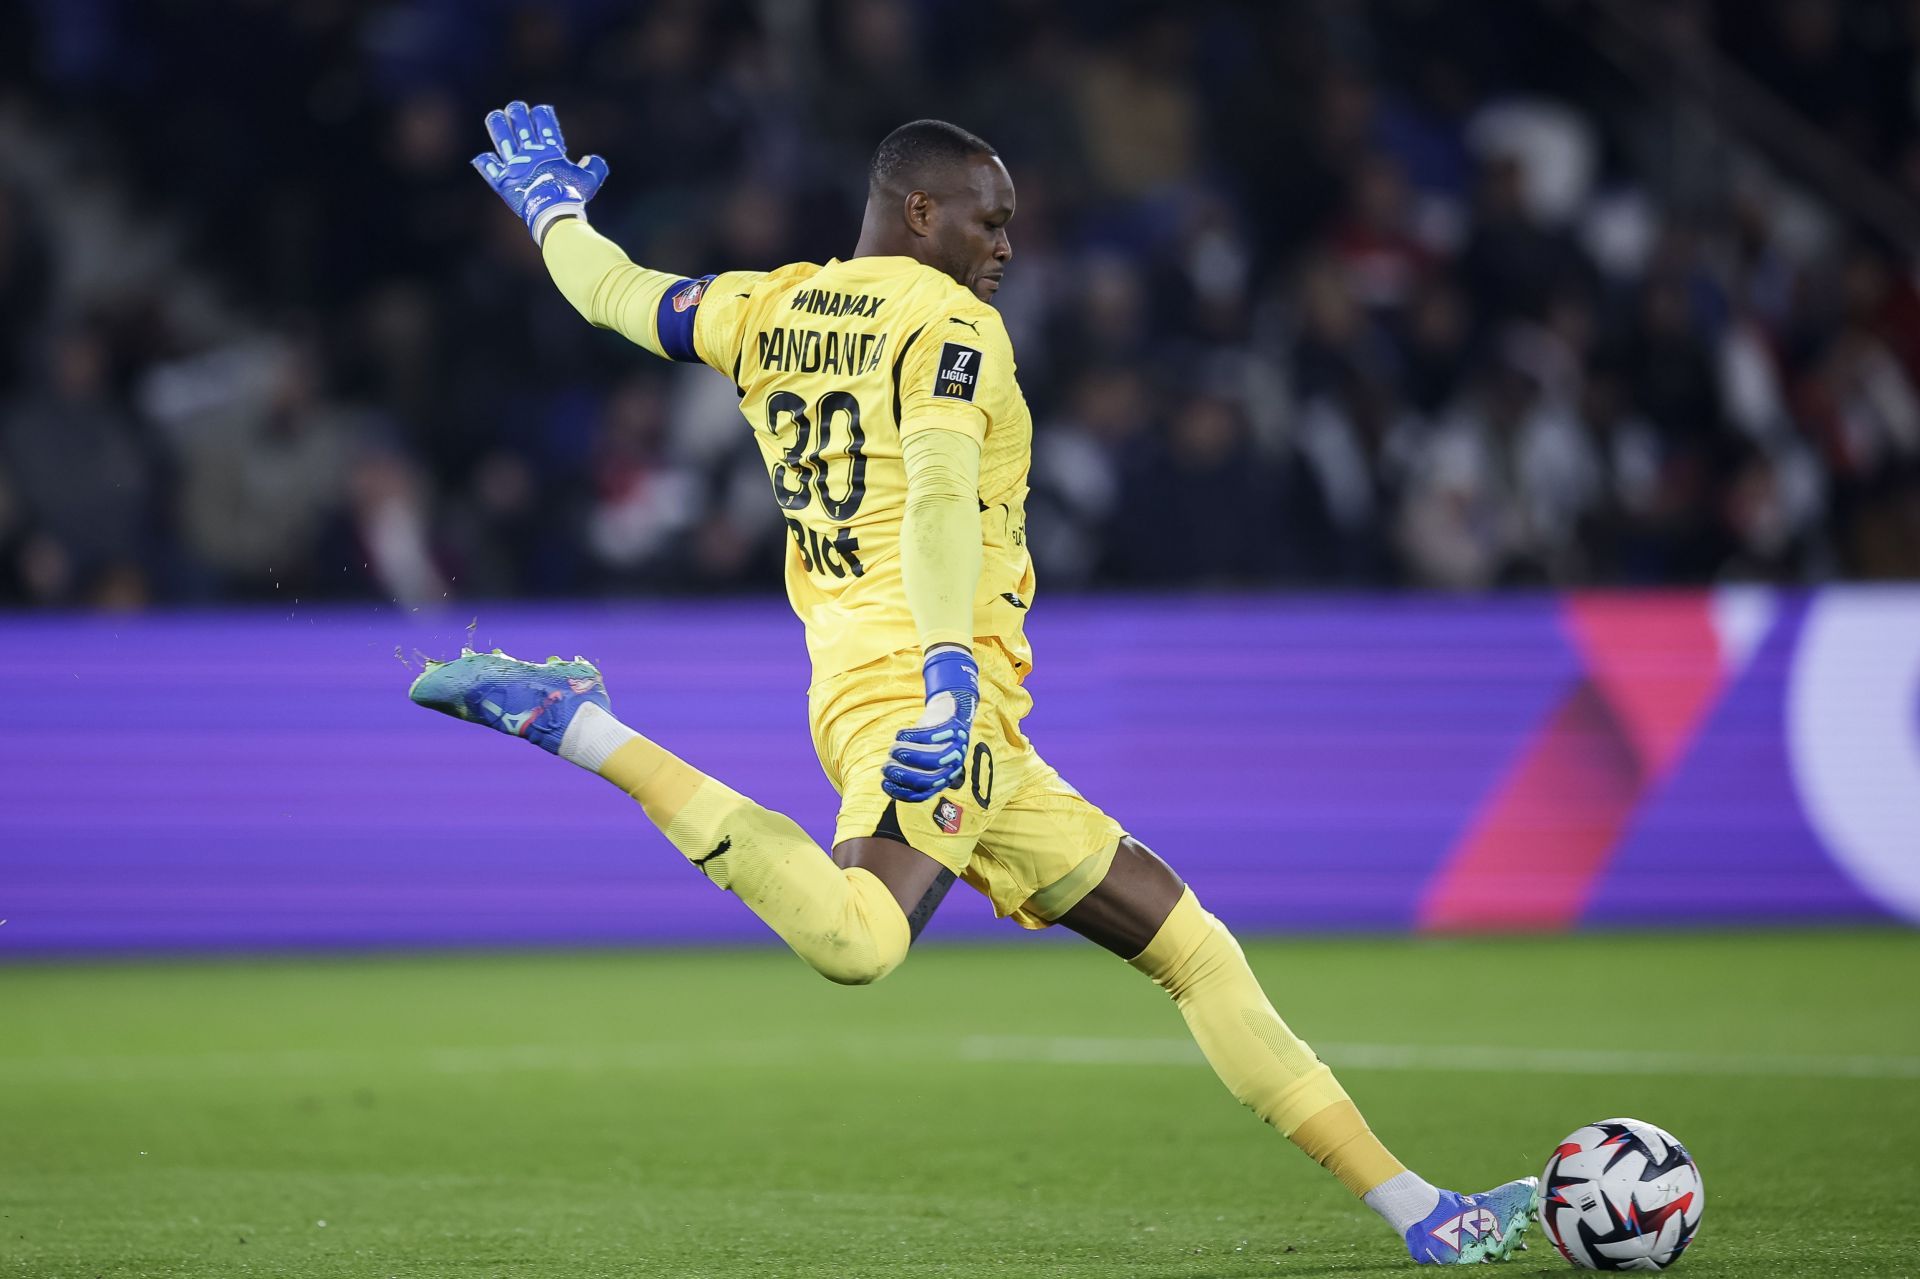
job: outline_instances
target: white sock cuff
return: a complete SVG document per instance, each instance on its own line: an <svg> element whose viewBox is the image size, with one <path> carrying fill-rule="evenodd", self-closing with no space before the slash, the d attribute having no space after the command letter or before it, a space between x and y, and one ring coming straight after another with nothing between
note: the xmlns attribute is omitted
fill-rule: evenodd
<svg viewBox="0 0 1920 1279"><path fill-rule="evenodd" d="M596 774L615 751L639 735L597 704L589 701L577 710L564 735L559 750L560 756Z"/></svg>
<svg viewBox="0 0 1920 1279"><path fill-rule="evenodd" d="M1403 1238L1407 1230L1428 1216L1439 1203L1439 1190L1410 1170L1396 1175L1363 1196L1365 1204L1385 1219Z"/></svg>

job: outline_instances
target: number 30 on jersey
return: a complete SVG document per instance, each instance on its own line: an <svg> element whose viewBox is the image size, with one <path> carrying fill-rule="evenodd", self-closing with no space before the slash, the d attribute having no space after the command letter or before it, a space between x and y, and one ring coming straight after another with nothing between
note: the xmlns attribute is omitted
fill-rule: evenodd
<svg viewBox="0 0 1920 1279"><path fill-rule="evenodd" d="M767 400L767 430L777 436L785 418L794 432L793 441L769 472L777 503L790 512L802 512L817 501L822 513L834 523L852 520L866 494L865 440L857 397L843 390L824 393L810 413L805 399L791 392L775 392ZM785 519L807 571L830 573L833 577L862 576L865 570L858 557L858 539L844 526L826 538L791 514ZM828 460L822 457L831 448L837 420L846 433L847 471L837 493Z"/></svg>

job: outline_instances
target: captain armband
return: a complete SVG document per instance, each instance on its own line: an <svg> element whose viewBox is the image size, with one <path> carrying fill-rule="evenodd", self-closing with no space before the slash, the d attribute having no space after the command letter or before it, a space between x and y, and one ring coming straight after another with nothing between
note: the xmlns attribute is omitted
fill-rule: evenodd
<svg viewBox="0 0 1920 1279"><path fill-rule="evenodd" d="M698 278L678 280L667 288L658 305L656 326L658 339L663 354L674 361L696 363L700 361L695 349L694 334L699 305L715 275L709 274Z"/></svg>

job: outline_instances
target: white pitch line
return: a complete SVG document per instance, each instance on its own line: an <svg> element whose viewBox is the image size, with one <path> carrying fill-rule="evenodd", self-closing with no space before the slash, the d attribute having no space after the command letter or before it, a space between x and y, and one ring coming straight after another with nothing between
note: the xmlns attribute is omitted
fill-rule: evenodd
<svg viewBox="0 0 1920 1279"><path fill-rule="evenodd" d="M734 1065L771 1066L824 1060L907 1059L901 1043L847 1039L828 1042L791 1038L741 1041L658 1042L613 1048L538 1043L357 1051L303 1049L164 1054L111 1054L0 1058L0 1082L29 1080L81 1082L189 1081L207 1079L373 1077L393 1072L435 1075L475 1075L532 1072L612 1073ZM911 1056L919 1061L936 1056L930 1049Z"/></svg>
<svg viewBox="0 0 1920 1279"><path fill-rule="evenodd" d="M356 1051L314 1049L0 1058L0 1082L117 1083L222 1079L376 1077L391 1073L462 1076L532 1072L611 1074L728 1066L758 1068L820 1064L1023 1063L1071 1066L1200 1067L1206 1063L1189 1039L1157 1037L973 1036L962 1037L852 1036L825 1040L795 1038L725 1041L665 1041L612 1048L543 1043ZM1316 1046L1326 1062L1340 1068L1422 1072L1439 1071L1620 1076L1759 1076L1843 1079L1920 1079L1920 1057L1884 1055L1712 1054L1670 1051L1550 1049L1480 1045L1333 1043Z"/></svg>
<svg viewBox="0 0 1920 1279"><path fill-rule="evenodd" d="M1679 1051L1510 1048L1472 1045L1333 1044L1327 1049L1336 1063L1354 1068L1421 1070L1502 1071L1548 1074L1745 1076L1779 1076L1813 1078L1920 1079L1920 1057L1864 1054L1836 1055L1756 1053L1698 1053Z"/></svg>
<svg viewBox="0 0 1920 1279"><path fill-rule="evenodd" d="M1597 1075L1770 1076L1821 1078L1920 1079L1920 1057L1880 1055L1742 1054L1639 1050L1548 1049L1481 1045L1332 1043L1316 1044L1316 1052L1331 1065L1355 1069ZM1072 1065L1168 1066L1202 1065L1205 1061L1192 1041L1172 1038L1006 1037L976 1036L964 1041L963 1051L970 1060Z"/></svg>

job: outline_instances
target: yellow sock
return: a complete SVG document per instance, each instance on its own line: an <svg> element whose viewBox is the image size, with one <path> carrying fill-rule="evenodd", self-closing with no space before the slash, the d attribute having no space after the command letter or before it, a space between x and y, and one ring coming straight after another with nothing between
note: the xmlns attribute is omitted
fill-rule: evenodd
<svg viewBox="0 0 1920 1279"><path fill-rule="evenodd" d="M1204 1055L1234 1096L1340 1179L1358 1197L1406 1170L1374 1136L1332 1073L1278 1016L1250 970L1240 946L1222 924L1202 908L1189 888L1144 951L1130 962L1173 996Z"/></svg>
<svg viewBox="0 0 1920 1279"><path fill-rule="evenodd" d="M692 767L646 738L635 735L607 755L596 771L637 800L670 841L715 884L737 896L817 972L841 984L865 984L881 979L904 959L911 939L908 921L891 893L877 877L862 868L841 868L791 819L762 807Z"/></svg>
<svg viewBox="0 0 1920 1279"><path fill-rule="evenodd" d="M1303 1121L1288 1137L1295 1145L1336 1176L1351 1193L1360 1198L1407 1170L1379 1141L1351 1100L1342 1100Z"/></svg>

